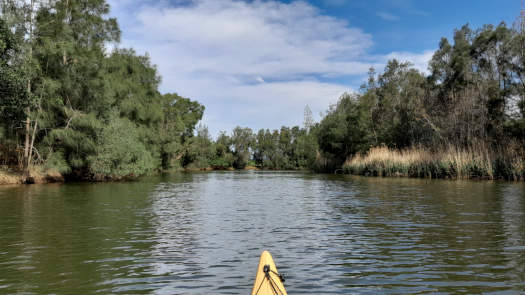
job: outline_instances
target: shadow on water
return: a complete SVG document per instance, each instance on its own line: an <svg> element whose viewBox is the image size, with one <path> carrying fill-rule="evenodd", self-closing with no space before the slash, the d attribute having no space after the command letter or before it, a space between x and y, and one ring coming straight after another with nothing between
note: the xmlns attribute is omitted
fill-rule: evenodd
<svg viewBox="0 0 525 295"><path fill-rule="evenodd" d="M289 294L387 294L432 293L455 294L525 292L525 185L521 183L429 180L398 178L370 178L290 172L250 172L185 173L145 178L136 183L60 184L0 187L0 293L159 294L249 294L260 253L264 248L273 254L280 271L289 274L286 283Z"/></svg>

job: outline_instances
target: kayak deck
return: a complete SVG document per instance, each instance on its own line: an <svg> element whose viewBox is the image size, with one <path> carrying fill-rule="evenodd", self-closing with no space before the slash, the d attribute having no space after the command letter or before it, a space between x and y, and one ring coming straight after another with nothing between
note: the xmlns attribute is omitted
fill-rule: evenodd
<svg viewBox="0 0 525 295"><path fill-rule="evenodd" d="M287 295L287 294L272 257L268 251L264 251L261 255L254 284L251 295Z"/></svg>

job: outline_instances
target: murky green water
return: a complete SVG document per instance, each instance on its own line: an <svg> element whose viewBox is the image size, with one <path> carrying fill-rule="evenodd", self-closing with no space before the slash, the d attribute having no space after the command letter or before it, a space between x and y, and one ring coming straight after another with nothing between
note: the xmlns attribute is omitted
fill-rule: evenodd
<svg viewBox="0 0 525 295"><path fill-rule="evenodd" d="M408 294L412 293L457 294L490 293L505 294L525 293L525 184L516 183L439 181L404 179L387 179L274 172L214 172L210 173L180 174L146 179L134 183L67 184L0 187L0 294L250 294L260 252L266 248L272 253L281 272L289 274L286 283L289 294Z"/></svg>

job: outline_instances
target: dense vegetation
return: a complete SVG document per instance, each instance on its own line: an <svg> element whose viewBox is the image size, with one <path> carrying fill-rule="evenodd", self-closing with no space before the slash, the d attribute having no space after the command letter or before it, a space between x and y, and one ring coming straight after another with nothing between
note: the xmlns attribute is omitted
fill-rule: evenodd
<svg viewBox="0 0 525 295"><path fill-rule="evenodd" d="M107 47L118 44L120 33L116 20L106 17L110 7L102 0L32 2L3 0L1 8L0 29L0 62L1 80L0 161L4 166L22 169L29 173L33 167L57 171L63 174L87 178L101 179L140 175L154 170L167 169L173 166L184 150L185 142L193 135L194 127L203 115L204 107L198 103L174 94L160 94L158 90L160 78L147 56L140 56L130 49L116 49L109 53Z"/></svg>
<svg viewBox="0 0 525 295"><path fill-rule="evenodd" d="M213 141L206 126L198 125L205 108L199 103L172 93L161 94L158 89L160 78L147 56L140 56L131 49L118 49L120 31L116 20L108 17L109 5L103 0L32 1L2 0L0 22L0 166L25 172L28 177L36 171L55 171L68 176L85 179L115 179L182 167L194 169L229 169L250 166L271 169L309 169L332 172L341 168L350 173L381 175L401 175L443 177L480 177L516 179L525 178L525 35L501 25L484 27L475 31L466 26L455 32L453 44L443 38L429 65L430 74L421 73L410 64L392 60L379 75L371 68L368 80L358 93L343 94L337 104L330 107L321 122L313 123L310 111L306 111L305 126L255 132L248 128L237 127L229 134L223 132Z"/></svg>
<svg viewBox="0 0 525 295"><path fill-rule="evenodd" d="M206 127L201 125L197 130L197 135L189 140L183 162L187 167L200 169L207 168L221 169L234 168L241 169L247 166L255 166L259 168L287 170L306 169L313 167L315 161L317 148L315 136L305 128L300 128L296 126L292 128L283 127L279 130L260 129L256 134L249 128L236 127L230 136L222 131L216 141L212 140Z"/></svg>
<svg viewBox="0 0 525 295"><path fill-rule="evenodd" d="M383 73L378 75L371 69L368 81L362 88L360 94L344 95L336 105L332 107L317 128L317 134L323 156L333 164L330 168L334 169L348 160L344 166L345 170L351 173L382 175L402 175L469 178L476 177L525 179L525 35L501 25L496 27L489 25L475 31L466 26L455 32L453 45L443 38L429 65L430 74L426 75L411 67L410 63L401 63L395 60L389 62ZM415 151L426 155L413 157Z"/></svg>
<svg viewBox="0 0 525 295"><path fill-rule="evenodd" d="M316 150L313 138L305 129L284 127L277 131L262 130L255 134L248 128L235 128L231 136L223 133L214 142L205 126L194 129L204 113L204 106L175 94L161 94L158 89L160 78L148 57L138 55L131 49L108 49L118 45L120 33L116 19L108 18L109 5L103 0L33 1L2 0L1 4L0 31L0 113L0 163L3 167L23 171L28 176L40 172L55 171L67 176L85 179L114 179L137 176L150 172L183 167L205 169L243 168L248 165L278 169L294 169L311 167Z"/></svg>

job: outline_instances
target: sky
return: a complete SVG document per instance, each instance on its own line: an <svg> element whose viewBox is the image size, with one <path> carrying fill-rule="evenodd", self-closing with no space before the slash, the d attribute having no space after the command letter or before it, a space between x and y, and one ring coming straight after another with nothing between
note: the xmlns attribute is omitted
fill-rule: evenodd
<svg viewBox="0 0 525 295"><path fill-rule="evenodd" d="M370 66L381 72L388 60L395 58L402 61L411 61L421 72L427 72L427 64L442 37L451 38L455 29L468 23L474 29L486 24L498 24L503 21L511 25L519 13L521 0L305 0L301 1L275 0L141 0L109 0L112 16L117 18L122 32L121 48L133 48L140 54L148 54L163 80L159 89L163 93L172 92L199 102L206 107L202 123L207 125L212 135L217 136L220 131L230 132L235 126L248 127L255 131L262 128L277 129L283 126L303 126L305 106L312 110L315 121L320 121L324 113L345 92L356 92L364 81Z"/></svg>

